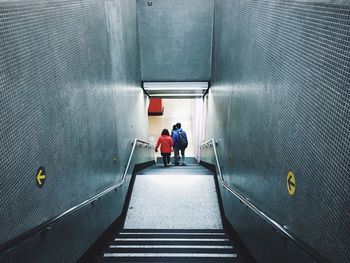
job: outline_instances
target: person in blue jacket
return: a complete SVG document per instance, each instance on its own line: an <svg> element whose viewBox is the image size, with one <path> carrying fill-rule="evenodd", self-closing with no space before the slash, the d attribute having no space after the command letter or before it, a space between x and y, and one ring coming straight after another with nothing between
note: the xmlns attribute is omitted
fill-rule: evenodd
<svg viewBox="0 0 350 263"><path fill-rule="evenodd" d="M186 149L188 145L188 141L186 133L181 127L181 123L177 123L176 125L176 129L173 133L172 136L173 142L173 146L175 161L175 165L180 165L179 161L180 159L180 152L181 154L182 160L181 164L184 165L185 165L185 149Z"/></svg>
<svg viewBox="0 0 350 263"><path fill-rule="evenodd" d="M171 132L171 136L173 139L173 133L177 130L176 123L174 126L173 124L173 128Z"/></svg>

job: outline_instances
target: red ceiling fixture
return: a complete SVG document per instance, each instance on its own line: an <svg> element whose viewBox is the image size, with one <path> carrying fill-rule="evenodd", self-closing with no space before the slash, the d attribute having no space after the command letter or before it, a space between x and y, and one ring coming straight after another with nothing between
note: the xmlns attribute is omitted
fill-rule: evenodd
<svg viewBox="0 0 350 263"><path fill-rule="evenodd" d="M164 109L164 107L162 105L162 99L160 98L151 98L148 110L148 115L151 116L158 116L163 115Z"/></svg>

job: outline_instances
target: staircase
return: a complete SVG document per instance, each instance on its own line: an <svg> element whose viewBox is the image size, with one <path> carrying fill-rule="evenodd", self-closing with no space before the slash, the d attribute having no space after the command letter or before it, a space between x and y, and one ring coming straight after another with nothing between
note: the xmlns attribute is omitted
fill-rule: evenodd
<svg viewBox="0 0 350 263"><path fill-rule="evenodd" d="M185 166L174 166L165 168L161 165L155 165L139 172L136 177L131 196L123 228L113 239L104 250L98 262L205 262L217 263L224 262L243 262L242 258L238 256L238 252L224 231L221 218L214 177L211 171L199 165L190 164Z"/></svg>
<svg viewBox="0 0 350 263"><path fill-rule="evenodd" d="M164 229L123 229L110 244L103 254L103 262L213 262L238 262L237 254L223 230L211 229L213 230L193 229L175 229L170 230Z"/></svg>

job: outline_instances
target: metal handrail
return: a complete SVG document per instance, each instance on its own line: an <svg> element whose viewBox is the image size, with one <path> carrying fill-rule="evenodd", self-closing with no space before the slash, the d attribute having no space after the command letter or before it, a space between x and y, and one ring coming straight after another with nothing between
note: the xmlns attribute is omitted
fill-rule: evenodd
<svg viewBox="0 0 350 263"><path fill-rule="evenodd" d="M6 252L6 251L15 246L16 246L27 239L36 234L45 232L53 229L55 225L63 218L79 210L89 204L93 204L94 202L98 200L105 195L118 188L125 183L125 179L130 166L135 149L138 144L140 146L145 145L150 148L155 148L149 143L135 138L132 142L132 149L129 156L122 178L116 183L104 190L90 198L71 208L65 211L51 219L35 227L15 238L7 242L0 246L0 253Z"/></svg>
<svg viewBox="0 0 350 263"><path fill-rule="evenodd" d="M307 245L302 241L287 231L287 226L279 224L276 220L274 220L263 212L258 208L246 197L241 194L226 182L223 176L218 156L216 147L217 143L213 138L204 142L200 146L200 148L205 148L212 145L214 151L216 166L219 177L220 184L232 194L236 197L256 214L263 219L273 227L276 231L281 233L291 240L305 251L306 253L319 262L330 262L316 251Z"/></svg>

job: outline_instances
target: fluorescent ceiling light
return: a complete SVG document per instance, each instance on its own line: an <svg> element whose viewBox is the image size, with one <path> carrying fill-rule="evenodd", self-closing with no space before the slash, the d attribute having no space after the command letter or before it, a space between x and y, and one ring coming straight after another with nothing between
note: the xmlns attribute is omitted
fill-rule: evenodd
<svg viewBox="0 0 350 263"><path fill-rule="evenodd" d="M208 88L206 87L176 87L177 88L173 87L156 87L148 88L150 87L146 87L144 88L148 91L157 91L162 90L166 91L171 90L184 90L188 91L195 90L205 90Z"/></svg>
<svg viewBox="0 0 350 263"><path fill-rule="evenodd" d="M204 93L205 93L209 86L209 82L144 82L143 85L144 89L148 92L149 96L153 97L162 98L198 98L202 97Z"/></svg>
<svg viewBox="0 0 350 263"><path fill-rule="evenodd" d="M206 90L208 87L208 82L145 82L144 81L143 86L146 90L194 90Z"/></svg>
<svg viewBox="0 0 350 263"><path fill-rule="evenodd" d="M182 94L151 94L151 97L200 97L204 94L184 94L180 93Z"/></svg>

